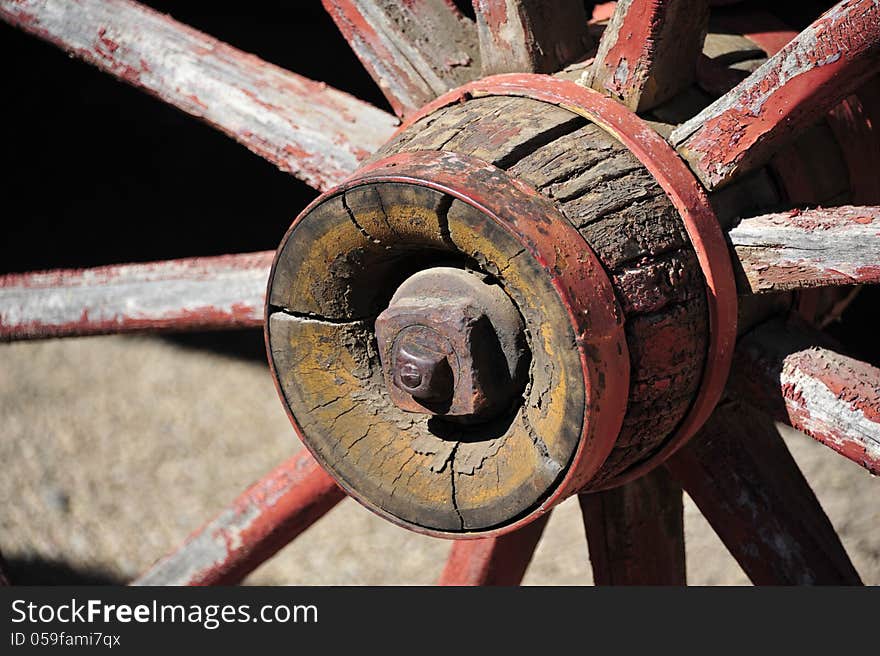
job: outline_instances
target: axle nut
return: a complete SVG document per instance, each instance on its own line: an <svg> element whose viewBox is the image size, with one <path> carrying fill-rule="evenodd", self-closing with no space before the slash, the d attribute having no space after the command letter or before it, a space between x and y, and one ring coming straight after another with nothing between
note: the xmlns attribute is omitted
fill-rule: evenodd
<svg viewBox="0 0 880 656"><path fill-rule="evenodd" d="M523 389L528 360L522 319L512 301L498 285L487 284L482 276L460 269L437 267L417 273L404 282L376 321L376 332L386 384L391 400L404 411L441 415L464 422L489 419L509 409Z"/></svg>
<svg viewBox="0 0 880 656"><path fill-rule="evenodd" d="M398 333L393 349L393 384L419 401L440 403L451 400L454 390L454 375L449 363L449 356L453 354L451 345L439 332L424 326L411 326Z"/></svg>

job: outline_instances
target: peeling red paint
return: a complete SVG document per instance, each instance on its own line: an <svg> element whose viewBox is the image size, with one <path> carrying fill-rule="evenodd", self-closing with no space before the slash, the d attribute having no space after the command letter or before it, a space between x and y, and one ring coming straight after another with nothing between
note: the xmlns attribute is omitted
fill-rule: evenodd
<svg viewBox="0 0 880 656"><path fill-rule="evenodd" d="M477 71L470 71L474 58L466 49L476 47L472 24L463 18L450 0L411 0L401 3L369 2L362 0L323 0L324 7L365 68L378 85L398 116L406 115L446 90L474 76ZM447 31L443 39L434 39L436 30Z"/></svg>
<svg viewBox="0 0 880 656"><path fill-rule="evenodd" d="M474 540L459 540L454 543L448 559L437 583L442 586L515 586L520 584L550 515L547 513L531 523L511 533L498 537L485 538Z"/></svg>
<svg viewBox="0 0 880 656"><path fill-rule="evenodd" d="M592 71L591 86L598 91L610 94L633 111L644 111L661 103L688 86L695 76L697 62L708 23L709 11L705 0L648 0L636 1L624 0L617 3L611 19L602 36Z"/></svg>
<svg viewBox="0 0 880 656"><path fill-rule="evenodd" d="M737 370L731 381L732 390L740 397L767 412L776 419L788 424L860 465L873 474L880 475L880 369L822 347L826 339L806 326L774 322L749 335L737 348L736 359Z"/></svg>
<svg viewBox="0 0 880 656"><path fill-rule="evenodd" d="M708 189L717 188L739 175L765 163L785 140L811 124L857 88L880 68L880 5L871 0L859 0L851 2L841 2L827 12L734 89L674 131L670 138Z"/></svg>
<svg viewBox="0 0 880 656"><path fill-rule="evenodd" d="M741 403L722 403L698 437L667 461L666 466L692 499L753 583L760 585L860 585L861 581L829 520L770 419Z"/></svg>
<svg viewBox="0 0 880 656"><path fill-rule="evenodd" d="M876 238L880 223L880 207L842 206L828 209L796 210L753 217L742 221L728 232L728 236L737 257L741 274L740 287L746 293L762 293L838 285L880 283L880 242Z"/></svg>
<svg viewBox="0 0 880 656"><path fill-rule="evenodd" d="M237 583L319 519L345 497L344 493L304 448L249 488L215 519L191 535L179 549L160 560L136 581L134 585L228 585Z"/></svg>
<svg viewBox="0 0 880 656"><path fill-rule="evenodd" d="M475 0L473 4L480 44L481 67L483 75L513 72L554 73L583 56L592 40L587 29L588 19L583 3L579 0L556 0L550 4L536 0Z"/></svg>
<svg viewBox="0 0 880 656"><path fill-rule="evenodd" d="M261 326L263 319L264 289L274 251L258 253L178 260L130 265L120 265L81 270L61 270L0 276L0 340L8 340L145 331L215 329Z"/></svg>
<svg viewBox="0 0 880 656"><path fill-rule="evenodd" d="M100 3L69 3L62 14L51 5L34 0L24 0L18 4L0 6L0 18L35 35L206 122L245 145L248 149L321 190L339 182L355 169L364 153L376 150L392 133L397 121L392 116L349 95L281 69L254 56L235 49L151 9L128 0L106 0ZM295 158L280 152L280 144L295 143L301 153Z"/></svg>

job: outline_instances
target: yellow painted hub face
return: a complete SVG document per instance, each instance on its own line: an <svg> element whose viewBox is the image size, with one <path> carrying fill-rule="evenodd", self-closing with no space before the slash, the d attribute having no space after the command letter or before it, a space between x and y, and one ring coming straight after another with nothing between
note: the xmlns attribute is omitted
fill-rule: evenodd
<svg viewBox="0 0 880 656"><path fill-rule="evenodd" d="M484 531L508 525L537 507L562 480L581 439L585 394L582 369L569 316L542 267L516 239L474 207L427 187L400 183L368 183L329 196L298 219L281 246L269 290L268 340L273 368L287 408L305 443L340 484L361 502L391 520L418 530L441 534ZM477 269L496 278L523 316L531 359L527 385L515 409L490 422L467 428L422 414L404 412L390 401L377 350L373 323L402 281L417 271L436 266Z"/></svg>

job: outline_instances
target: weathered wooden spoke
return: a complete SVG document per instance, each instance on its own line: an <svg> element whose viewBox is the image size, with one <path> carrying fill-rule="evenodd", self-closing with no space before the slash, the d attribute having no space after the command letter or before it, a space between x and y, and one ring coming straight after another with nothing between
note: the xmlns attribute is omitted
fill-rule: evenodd
<svg viewBox="0 0 880 656"><path fill-rule="evenodd" d="M323 0L324 6L366 69L379 86L398 115L404 116L443 93L472 79L479 74L480 66L476 29L472 21L463 16L449 0L418 0L407 2L392 0Z"/></svg>
<svg viewBox="0 0 880 656"><path fill-rule="evenodd" d="M300 453L281 464L247 490L213 520L190 536L182 547L159 561L136 581L134 585L227 585L237 583L319 519L346 496L304 448Z"/></svg>
<svg viewBox="0 0 880 656"><path fill-rule="evenodd" d="M622 486L607 491L579 495L588 543L595 585L686 585L686 574L682 490L662 468Z"/></svg>
<svg viewBox="0 0 880 656"><path fill-rule="evenodd" d="M454 541L448 560L438 582L442 586L514 586L520 584L549 518L549 512L533 522L518 530L498 537Z"/></svg>
<svg viewBox="0 0 880 656"><path fill-rule="evenodd" d="M698 57L701 53L709 19L709 0L622 0L617 3L612 17L601 38L597 55L591 71L590 85L598 91L609 94L634 111L646 111L672 97L690 84L695 76Z"/></svg>
<svg viewBox="0 0 880 656"><path fill-rule="evenodd" d="M838 353L827 347L828 339L806 326L774 321L748 334L737 346L734 373L731 378L731 388L740 397L767 412L774 418L790 425L860 465L875 475L880 474L880 369Z"/></svg>
<svg viewBox="0 0 880 656"><path fill-rule="evenodd" d="M451 0L322 0L330 16L403 121L341 92L282 70L128 0L0 0L0 17L207 122L325 193L299 214L276 252L9 275L0 278L0 339L264 325L272 374L286 410L309 450L280 465L137 581L143 584L236 583L349 494L383 517L418 532L457 539L439 582L445 585L512 585L520 582L554 505L578 493L597 584L685 584L682 487L690 494L754 583L859 583L859 579L829 522L771 423L785 421L877 474L880 469L880 370L838 354L809 329L765 320L839 291L811 288L880 282L876 172L866 165L879 154L877 89L859 87L880 68L880 5L870 0L842 1L798 35L749 24L704 41L712 0L620 0L612 13L590 70L588 21L581 1L474 0L475 22L462 15ZM742 334L725 403L715 409L728 377L736 335ZM795 211L784 207L864 203Z"/></svg>
<svg viewBox="0 0 880 656"><path fill-rule="evenodd" d="M851 585L860 583L860 579L825 513L771 421L751 408L732 402L721 404L694 440L667 461L666 466L696 504L753 583L767 585L813 584Z"/></svg>
<svg viewBox="0 0 880 656"><path fill-rule="evenodd" d="M539 0L474 0L473 4L477 22L483 75L516 72L553 73L584 55L592 41L587 30L587 17L584 10L584 3L579 0L555 0L552 4Z"/></svg>
<svg viewBox="0 0 880 656"><path fill-rule="evenodd" d="M175 260L150 263L109 266L80 270L61 270L0 276L0 340L12 340L141 331L163 331L254 327L263 325L265 289L274 252L268 252Z"/></svg>
<svg viewBox="0 0 880 656"><path fill-rule="evenodd" d="M844 0L830 9L741 83L691 119L674 130L670 139L706 187L714 189L766 163L781 146L810 126L880 69L880 5L873 0Z"/></svg>
<svg viewBox="0 0 880 656"><path fill-rule="evenodd" d="M286 71L232 47L130 0L82 0L74 3L63 0L0 0L0 19L48 41L103 70L212 125L267 160L322 191L342 180L393 133L395 122L394 117L343 92Z"/></svg>
<svg viewBox="0 0 880 656"><path fill-rule="evenodd" d="M880 282L880 240L877 233L880 228L880 207L843 206L810 210L796 210L759 216L743 220L728 233L737 260L739 277L738 284L741 291L752 293L775 292L824 286L875 283Z"/></svg>

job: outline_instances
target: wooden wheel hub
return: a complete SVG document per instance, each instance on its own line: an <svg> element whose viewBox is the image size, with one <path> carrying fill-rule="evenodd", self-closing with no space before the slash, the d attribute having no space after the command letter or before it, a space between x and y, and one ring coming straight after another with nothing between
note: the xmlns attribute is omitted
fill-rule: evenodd
<svg viewBox="0 0 880 656"><path fill-rule="evenodd" d="M456 535L508 529L583 486L599 470L618 434L625 407L629 364L621 317L610 282L585 240L546 199L486 162L449 153L405 153L378 161L341 188L321 197L296 220L279 250L270 283L267 334L273 368L286 405L306 444L345 489L382 515L417 530ZM401 352L421 357L420 374L443 372L438 354L445 350L455 391L445 403L419 402L397 385Z"/></svg>
<svg viewBox="0 0 880 656"><path fill-rule="evenodd" d="M489 95L429 112L402 131L347 183L317 200L296 221L279 249L270 284L267 335L280 392L306 444L346 490L380 513L417 530L446 534L502 532L536 517L568 494L607 486L659 464L698 393L709 342L706 284L684 221L654 177L628 149L602 129L571 110L530 98Z"/></svg>
<svg viewBox="0 0 880 656"><path fill-rule="evenodd" d="M859 577L823 511L771 423L774 418L806 433L874 473L880 471L879 369L834 352L817 327L838 317L853 295L825 286L879 283L876 183L880 6L875 0L841 0L817 18L785 9L800 34L747 3L637 0L597 4L590 21L583 2L567 0L548 13L543 3L520 0L474 1L472 21L447 0L402 3L325 0L324 5L391 104L398 118L329 87L277 68L129 0L68 3L22 0L0 3L0 18L59 46L215 127L301 180L326 193L298 216L278 251L4 276L0 282L0 339L265 325L270 365L289 416L310 449L281 464L139 580L148 583L235 583L334 506L348 492L376 512L411 529L454 538L490 537L454 545L441 583L518 583L554 503L578 492L597 583L685 583L682 490L686 490L754 583L859 583ZM725 402L718 403L729 373L738 323L743 330ZM263 291L270 259L272 265L265 315ZM704 423L703 436L682 448Z"/></svg>

